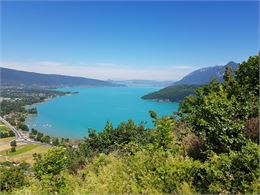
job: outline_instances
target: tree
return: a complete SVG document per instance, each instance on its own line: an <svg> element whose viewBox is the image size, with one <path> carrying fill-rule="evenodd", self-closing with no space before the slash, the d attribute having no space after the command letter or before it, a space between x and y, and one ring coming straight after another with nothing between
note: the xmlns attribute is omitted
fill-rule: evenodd
<svg viewBox="0 0 260 195"><path fill-rule="evenodd" d="M49 144L51 140L50 136L46 135L47 136L43 136L40 141L46 143L48 143Z"/></svg>
<svg viewBox="0 0 260 195"><path fill-rule="evenodd" d="M9 192L15 189L15 188L19 188L26 185L28 182L26 179L26 171L28 170L29 166L28 164L24 163L22 163L17 166L15 166L11 163L12 164L5 165L1 164L0 169L0 190L3 191L7 191Z"/></svg>
<svg viewBox="0 0 260 195"><path fill-rule="evenodd" d="M259 94L259 56L252 56L246 61L242 62L239 66L238 70L236 72L236 79L240 85L243 89L244 92L252 91L254 94L258 96Z"/></svg>
<svg viewBox="0 0 260 195"><path fill-rule="evenodd" d="M37 114L37 109L35 108L30 108L32 109L28 109L27 112L30 114Z"/></svg>
<svg viewBox="0 0 260 195"><path fill-rule="evenodd" d="M18 126L18 128L24 131L29 131L29 129L27 125L22 123L21 122Z"/></svg>
<svg viewBox="0 0 260 195"><path fill-rule="evenodd" d="M122 151L125 145L131 142L136 143L143 143L145 140L146 133L145 128L143 123L139 124L141 125L136 125L133 120L129 120L126 122L122 122L117 126L119 127L114 128L110 122L107 122L107 123L103 131L97 133L95 129L89 129L88 136L88 137L84 139L84 142L80 144L80 149L86 156L91 157L95 156L99 153L103 153L107 154L113 151Z"/></svg>
<svg viewBox="0 0 260 195"><path fill-rule="evenodd" d="M12 152L16 152L16 147L12 146L10 151Z"/></svg>
<svg viewBox="0 0 260 195"><path fill-rule="evenodd" d="M34 136L35 135L39 132L35 129L33 128L32 127L31 132Z"/></svg>
<svg viewBox="0 0 260 195"><path fill-rule="evenodd" d="M36 162L33 167L35 174L36 178L41 181L42 187L46 192L51 193L58 193L61 191L65 184L64 183L64 178L60 175L61 171L65 169L67 165L67 156L64 148L58 147L56 148L51 148L44 156L37 154L39 155L34 155L34 159Z"/></svg>
<svg viewBox="0 0 260 195"><path fill-rule="evenodd" d="M53 138L52 141L52 145L57 146L60 144L59 141L59 139L57 138Z"/></svg>
<svg viewBox="0 0 260 195"><path fill-rule="evenodd" d="M162 118L158 119L155 112L154 112L150 115L152 115L155 117L154 121L153 121L155 125L155 129L150 133L152 133L151 140L154 145L158 148L160 148L164 150L165 151L169 150L172 148L173 138L173 129L175 122L175 121L172 117L166 116Z"/></svg>
<svg viewBox="0 0 260 195"><path fill-rule="evenodd" d="M239 65L236 78L234 79L231 74L231 71L228 67L224 76L224 83L220 84L213 80L211 83L196 90L196 95L188 97L181 103L180 110L180 116L191 124L194 133L202 139L207 149L212 150L217 153L226 152L230 150L240 150L241 146L246 143L245 126L247 119L258 115L258 105L259 99L258 95L259 85L256 81L259 81L257 71L259 72L258 58L254 57L250 57L248 61ZM242 77L246 77L244 83ZM247 73L251 76L246 76Z"/></svg>
<svg viewBox="0 0 260 195"><path fill-rule="evenodd" d="M10 146L15 147L17 146L16 140L14 140L10 142Z"/></svg>
<svg viewBox="0 0 260 195"><path fill-rule="evenodd" d="M43 133L39 132L38 132L36 137L36 141L41 141L42 137L44 136Z"/></svg>
<svg viewBox="0 0 260 195"><path fill-rule="evenodd" d="M241 151L231 151L226 154L223 153L218 155L213 152L210 153L207 159L196 175L195 179L196 183L195 184L198 190L203 194L221 194L219 193L228 194L259 194L259 178L260 174L259 167L259 146L255 143L249 141L246 145L241 148Z"/></svg>

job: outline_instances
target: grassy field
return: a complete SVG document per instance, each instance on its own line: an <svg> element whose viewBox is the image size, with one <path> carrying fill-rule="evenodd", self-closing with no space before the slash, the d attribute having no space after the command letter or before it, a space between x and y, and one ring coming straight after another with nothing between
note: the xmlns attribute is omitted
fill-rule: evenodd
<svg viewBox="0 0 260 195"><path fill-rule="evenodd" d="M6 131L10 131L10 129L4 125L5 124L0 123L0 131L4 131L2 132Z"/></svg>
<svg viewBox="0 0 260 195"><path fill-rule="evenodd" d="M0 122L0 138L2 138L14 136L14 134L10 128L9 128L4 124Z"/></svg>
<svg viewBox="0 0 260 195"><path fill-rule="evenodd" d="M19 147L18 147L16 151L14 152L10 152L9 151L8 156L17 156L15 155L21 154L36 148L40 146L36 144L27 144Z"/></svg>
<svg viewBox="0 0 260 195"><path fill-rule="evenodd" d="M21 161L19 162L24 161L28 163L33 164L34 160L33 159L33 154L36 153L45 153L50 147L45 145L31 144L26 144L22 145L18 145L17 149L16 147L16 152L9 152L11 147L10 147L7 149L0 152L0 162L7 161L5 160L12 161L16 161L14 162Z"/></svg>
<svg viewBox="0 0 260 195"><path fill-rule="evenodd" d="M50 146L35 144L28 144L20 142L17 142L16 152L10 152L11 147L10 145L10 141L14 140L15 138L13 135L12 137L0 138L0 162L7 161L16 161L14 162L21 161L19 162L24 161L31 164L33 163L33 154L36 153L43 153L47 151L49 147ZM10 130L10 129L0 122L0 134L2 131L2 133L6 132L7 134Z"/></svg>
<svg viewBox="0 0 260 195"><path fill-rule="evenodd" d="M15 139L15 137L7 137L5 138L0 138L0 143L5 142L9 142Z"/></svg>

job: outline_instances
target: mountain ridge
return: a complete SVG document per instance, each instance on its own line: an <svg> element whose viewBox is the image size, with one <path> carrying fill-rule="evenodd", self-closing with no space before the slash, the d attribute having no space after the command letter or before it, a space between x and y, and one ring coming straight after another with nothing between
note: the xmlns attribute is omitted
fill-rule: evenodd
<svg viewBox="0 0 260 195"><path fill-rule="evenodd" d="M185 97L190 95L194 95L197 88L207 83L208 83L214 78L219 82L223 82L223 76L227 67L231 67L232 71L232 74L235 75L234 71L238 68L238 64L232 61L231 61L225 65L214 66L212 67L207 67L196 70L183 77L182 79L178 81L173 83L172 85L151 93L145 95L141 97L143 99L161 101L165 101L178 102L182 101Z"/></svg>
<svg viewBox="0 0 260 195"><path fill-rule="evenodd" d="M53 88L58 87L66 87L87 86L103 86L101 87L108 86L112 87L115 86L123 86L121 85L115 84L110 82L101 80L82 77L75 76L71 76L55 74L48 74L32 72L26 71L0 67L0 76L1 86L12 86L21 87L49 87Z"/></svg>
<svg viewBox="0 0 260 195"><path fill-rule="evenodd" d="M222 82L223 80L223 76L225 72L225 68L228 66L232 68L233 71L237 69L238 68L238 64L232 60L225 65L220 65L207 67L196 70L183 77L182 79L178 81L173 83L173 85L185 84L188 85L202 85L208 83L214 78L219 82Z"/></svg>

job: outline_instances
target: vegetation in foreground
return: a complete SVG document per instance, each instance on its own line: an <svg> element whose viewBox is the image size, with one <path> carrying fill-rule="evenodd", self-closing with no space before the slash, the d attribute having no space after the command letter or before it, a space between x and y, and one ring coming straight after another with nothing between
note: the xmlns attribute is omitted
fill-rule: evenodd
<svg viewBox="0 0 260 195"><path fill-rule="evenodd" d="M32 167L24 163L15 166L11 163L5 162L0 165L0 186L2 191L14 194L86 194L90 193L115 194L129 193L188 194L204 193L211 194L259 194L259 154L260 150L258 129L259 125L259 57L255 55L239 65L235 78L231 75L231 70L227 68L224 78L224 82L220 84L214 80L210 83L196 90L196 95L187 97L181 104L177 121L174 115L158 118L155 112L150 112L155 127L151 129L146 129L143 124L137 125L131 120L122 123L116 128L109 122L101 133L96 133L95 130L90 130L88 136L80 144L78 148L67 145L51 148L45 155L35 154L34 158L36 162Z"/></svg>

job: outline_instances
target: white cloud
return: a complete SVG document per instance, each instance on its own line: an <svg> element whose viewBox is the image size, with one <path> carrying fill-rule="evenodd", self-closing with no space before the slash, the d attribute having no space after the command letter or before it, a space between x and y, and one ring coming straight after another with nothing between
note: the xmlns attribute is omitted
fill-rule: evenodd
<svg viewBox="0 0 260 195"><path fill-rule="evenodd" d="M178 80L189 73L197 68L187 65L179 66L181 65L163 66L151 66L146 68L142 67L137 67L122 65L118 65L110 63L100 63L93 65L87 65L82 62L79 64L71 64L71 65L60 62L42 61L36 62L30 62L26 63L18 62L1 62L1 67L11 68L21 70L41 73L56 74L79 76L104 80L109 79L118 79L122 80L127 79L136 79L159 80Z"/></svg>

